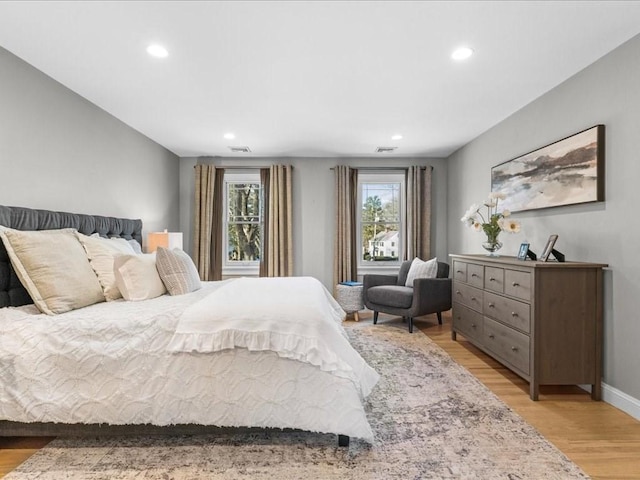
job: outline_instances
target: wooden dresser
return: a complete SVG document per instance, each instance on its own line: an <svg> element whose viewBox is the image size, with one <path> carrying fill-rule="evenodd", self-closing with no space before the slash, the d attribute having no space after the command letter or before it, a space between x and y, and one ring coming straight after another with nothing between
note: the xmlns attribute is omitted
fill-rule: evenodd
<svg viewBox="0 0 640 480"><path fill-rule="evenodd" d="M452 317L452 340L459 332L472 343L529 382L531 399L538 400L539 385L591 384L591 395L594 400L601 400L602 338L602 279L604 264L573 262L553 262L521 261L514 257L477 255L450 255L453 264Z"/></svg>

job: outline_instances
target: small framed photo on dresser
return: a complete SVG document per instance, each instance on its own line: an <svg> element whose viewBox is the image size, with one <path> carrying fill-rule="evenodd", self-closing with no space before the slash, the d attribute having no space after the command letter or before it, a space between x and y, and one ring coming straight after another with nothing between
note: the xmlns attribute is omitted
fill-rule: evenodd
<svg viewBox="0 0 640 480"><path fill-rule="evenodd" d="M541 261L546 262L548 261L549 256L553 250L556 242L558 238L558 234L551 234L545 246L541 256Z"/></svg>
<svg viewBox="0 0 640 480"><path fill-rule="evenodd" d="M527 253L529 249L530 244L525 242L520 245L519 251L517 256L518 260L523 260L523 261L527 259Z"/></svg>

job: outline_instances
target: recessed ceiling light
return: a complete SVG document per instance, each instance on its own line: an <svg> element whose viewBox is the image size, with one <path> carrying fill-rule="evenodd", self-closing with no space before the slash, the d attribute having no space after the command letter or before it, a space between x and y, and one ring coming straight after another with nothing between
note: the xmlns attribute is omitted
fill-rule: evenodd
<svg viewBox="0 0 640 480"><path fill-rule="evenodd" d="M147 53L152 56L158 58L164 58L168 56L168 52L165 47L162 46L158 44L152 44L147 47Z"/></svg>
<svg viewBox="0 0 640 480"><path fill-rule="evenodd" d="M399 134L396 134L391 137L392 140L399 140L403 138L403 136Z"/></svg>
<svg viewBox="0 0 640 480"><path fill-rule="evenodd" d="M225 133L224 136L225 139L235 139L235 134L233 133Z"/></svg>
<svg viewBox="0 0 640 480"><path fill-rule="evenodd" d="M463 60L468 58L473 54L473 50L471 48L467 47L460 47L453 52L451 56L454 60Z"/></svg>

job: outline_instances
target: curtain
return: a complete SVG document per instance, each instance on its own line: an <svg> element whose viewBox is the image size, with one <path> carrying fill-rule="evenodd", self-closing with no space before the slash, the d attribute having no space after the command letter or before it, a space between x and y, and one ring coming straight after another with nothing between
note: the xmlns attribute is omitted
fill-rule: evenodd
<svg viewBox="0 0 640 480"><path fill-rule="evenodd" d="M223 185L224 170L211 165L195 165L195 202L193 248L193 257L201 279L205 281L220 280L222 275L222 254L221 237L223 206Z"/></svg>
<svg viewBox="0 0 640 480"><path fill-rule="evenodd" d="M431 226L431 188L432 166L410 166L407 172L407 206L406 239L405 260L410 260L416 257L426 260L431 258L430 244Z"/></svg>
<svg viewBox="0 0 640 480"><path fill-rule="evenodd" d="M343 281L356 280L357 274L356 216L357 192L357 170L346 166L335 166L336 217L336 226L334 246L334 286Z"/></svg>
<svg viewBox="0 0 640 480"><path fill-rule="evenodd" d="M292 167L288 165L271 165L269 169L261 169L261 180L264 190L264 195L266 206L264 217L264 225L263 252L260 264L260 276L276 277L293 276L292 210Z"/></svg>

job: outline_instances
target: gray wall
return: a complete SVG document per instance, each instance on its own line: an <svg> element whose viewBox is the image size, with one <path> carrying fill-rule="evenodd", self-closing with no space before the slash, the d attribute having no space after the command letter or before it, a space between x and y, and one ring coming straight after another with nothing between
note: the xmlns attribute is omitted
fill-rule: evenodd
<svg viewBox="0 0 640 480"><path fill-rule="evenodd" d="M606 129L606 183L605 202L527 212L514 216L523 222L522 233L511 236L502 234L504 254L515 254L520 243L526 239L531 242L533 250L539 253L551 232L559 234L557 248L571 260L607 263L611 267L605 272L604 365L604 380L606 384L636 399L640 399L640 318L640 264L638 250L640 228L635 211L640 202L638 147L640 128L640 35L628 42L508 118L449 157L448 222L449 253L481 253L482 235L464 227L459 220L470 204L483 201L490 190L490 168L495 165L597 124L604 124Z"/></svg>
<svg viewBox="0 0 640 480"><path fill-rule="evenodd" d="M446 208L447 172L445 160L435 158L351 158L347 159L331 158L254 158L244 159L215 157L217 158L182 158L180 167L181 203L181 229L185 235L185 249L191 250L191 233L193 229L194 173L193 168L196 163L212 163L225 166L252 166L261 167L276 163L293 165L293 207L294 276L312 276L318 278L328 289L332 291L334 236L335 228L334 173L330 168L338 164L350 165L355 167L396 166L401 168L413 165L433 165L432 188L432 254L443 260L447 259L447 213Z"/></svg>
<svg viewBox="0 0 640 480"><path fill-rule="evenodd" d="M0 204L102 215L142 218L145 232L167 228L173 230L179 228L179 161L178 157L4 49L0 47Z"/></svg>

